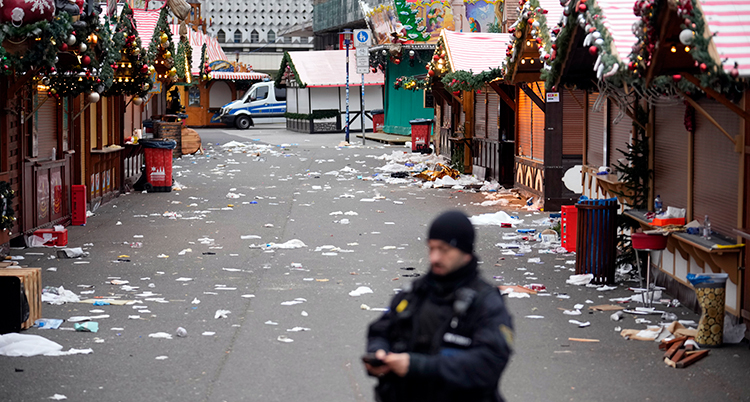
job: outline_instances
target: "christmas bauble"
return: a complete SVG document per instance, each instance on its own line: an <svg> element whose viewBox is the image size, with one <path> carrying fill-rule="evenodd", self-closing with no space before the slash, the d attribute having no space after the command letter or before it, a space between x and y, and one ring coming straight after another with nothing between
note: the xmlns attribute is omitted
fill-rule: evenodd
<svg viewBox="0 0 750 402"><path fill-rule="evenodd" d="M706 64L705 63L701 63L699 66L700 70L703 72L705 72L707 69L708 68Z"/></svg>
<svg viewBox="0 0 750 402"><path fill-rule="evenodd" d="M67 40L67 44L70 46L74 46L77 41L77 39L75 35L70 35Z"/></svg>
<svg viewBox="0 0 750 402"><path fill-rule="evenodd" d="M581 3L580 5L579 3L578 10L580 12L584 12L588 9L587 8L586 4Z"/></svg>
<svg viewBox="0 0 750 402"><path fill-rule="evenodd" d="M168 74L171 76L172 76L176 75L177 71L175 67L173 67L169 70Z"/></svg>
<svg viewBox="0 0 750 402"><path fill-rule="evenodd" d="M735 67L730 70L730 76L735 79L738 78L739 74L739 70Z"/></svg>
<svg viewBox="0 0 750 402"><path fill-rule="evenodd" d="M152 74L156 71L154 66L149 66L148 70L150 74Z"/></svg>
<svg viewBox="0 0 750 402"><path fill-rule="evenodd" d="M52 20L55 10L55 5L54 0L6 0L0 4L0 22L12 23L17 26L28 24L44 20Z"/></svg>
<svg viewBox="0 0 750 402"><path fill-rule="evenodd" d="M682 76L678 74L676 74L672 76L674 82L679 82L682 78Z"/></svg>
<svg viewBox="0 0 750 402"><path fill-rule="evenodd" d="M168 42L169 38L167 34L166 33L162 33L160 36L160 40L162 44L164 44Z"/></svg>
<svg viewBox="0 0 750 402"><path fill-rule="evenodd" d="M598 48L595 46L590 46L588 50L591 55L597 55L598 51Z"/></svg>
<svg viewBox="0 0 750 402"><path fill-rule="evenodd" d="M168 50L166 51L165 51L163 55L164 59L168 59L172 57L172 55L170 51Z"/></svg>
<svg viewBox="0 0 750 402"><path fill-rule="evenodd" d="M132 99L132 103L137 106L139 106L143 103L143 99L138 96L136 96Z"/></svg>
<svg viewBox="0 0 750 402"><path fill-rule="evenodd" d="M67 43L62 43L60 47L60 50L64 52L68 50L68 46Z"/></svg>
<svg viewBox="0 0 750 402"><path fill-rule="evenodd" d="M99 101L100 99L100 94L96 92L91 92L88 96L88 101L91 103L95 103Z"/></svg>
<svg viewBox="0 0 750 402"><path fill-rule="evenodd" d="M679 37L680 42L684 45L690 45L693 43L694 37L694 32L689 29L685 29L680 32Z"/></svg>
<svg viewBox="0 0 750 402"><path fill-rule="evenodd" d="M86 51L88 48L86 44L82 42L79 47L80 52L86 52Z"/></svg>
<svg viewBox="0 0 750 402"><path fill-rule="evenodd" d="M88 66L91 62L91 58L87 55L86 55L81 58L81 64L84 66Z"/></svg>

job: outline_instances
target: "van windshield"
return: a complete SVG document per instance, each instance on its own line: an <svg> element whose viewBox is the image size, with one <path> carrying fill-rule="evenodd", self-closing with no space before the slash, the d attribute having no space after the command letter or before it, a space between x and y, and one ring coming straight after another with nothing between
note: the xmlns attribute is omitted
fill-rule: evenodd
<svg viewBox="0 0 750 402"><path fill-rule="evenodd" d="M262 100L267 98L269 90L267 86L252 86L248 89L243 98L249 103L254 96L258 100Z"/></svg>

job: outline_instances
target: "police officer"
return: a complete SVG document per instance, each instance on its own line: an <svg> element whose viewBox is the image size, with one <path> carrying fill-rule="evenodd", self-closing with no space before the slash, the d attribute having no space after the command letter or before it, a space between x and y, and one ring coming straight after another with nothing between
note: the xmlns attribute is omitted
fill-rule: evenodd
<svg viewBox="0 0 750 402"><path fill-rule="evenodd" d="M441 215L431 224L428 237L430 272L416 280L393 298L389 311L369 326L366 367L369 374L379 378L379 383L375 390L377 402L407 401L412 402L470 401L493 402L503 401L499 391L499 379L512 351L512 322L498 289L479 278L477 259L473 253L474 229L466 215L458 211L449 211Z"/></svg>

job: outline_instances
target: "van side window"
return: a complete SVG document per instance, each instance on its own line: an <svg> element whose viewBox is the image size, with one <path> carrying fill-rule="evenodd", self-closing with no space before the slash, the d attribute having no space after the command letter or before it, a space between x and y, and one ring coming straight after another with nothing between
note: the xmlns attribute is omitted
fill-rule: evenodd
<svg viewBox="0 0 750 402"><path fill-rule="evenodd" d="M285 101L286 99L286 88L275 88L275 97L277 101Z"/></svg>
<svg viewBox="0 0 750 402"><path fill-rule="evenodd" d="M267 85L262 87L258 87L256 90L256 99L258 100L262 100L267 98L268 96L268 89Z"/></svg>

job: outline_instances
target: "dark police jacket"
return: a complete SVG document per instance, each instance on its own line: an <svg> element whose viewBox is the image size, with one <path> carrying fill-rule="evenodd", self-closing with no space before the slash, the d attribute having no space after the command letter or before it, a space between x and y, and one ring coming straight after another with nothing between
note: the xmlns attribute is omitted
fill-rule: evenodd
<svg viewBox="0 0 750 402"><path fill-rule="evenodd" d="M393 298L389 311L369 326L367 351L373 353L380 349L390 352L411 354L408 374L403 378L391 373L381 377L375 392L379 402L458 401L496 402L502 400L498 390L499 379L512 351L512 321L498 289L479 278L475 256L469 264L445 276L438 276L430 273L414 281L410 289L405 289Z"/></svg>

